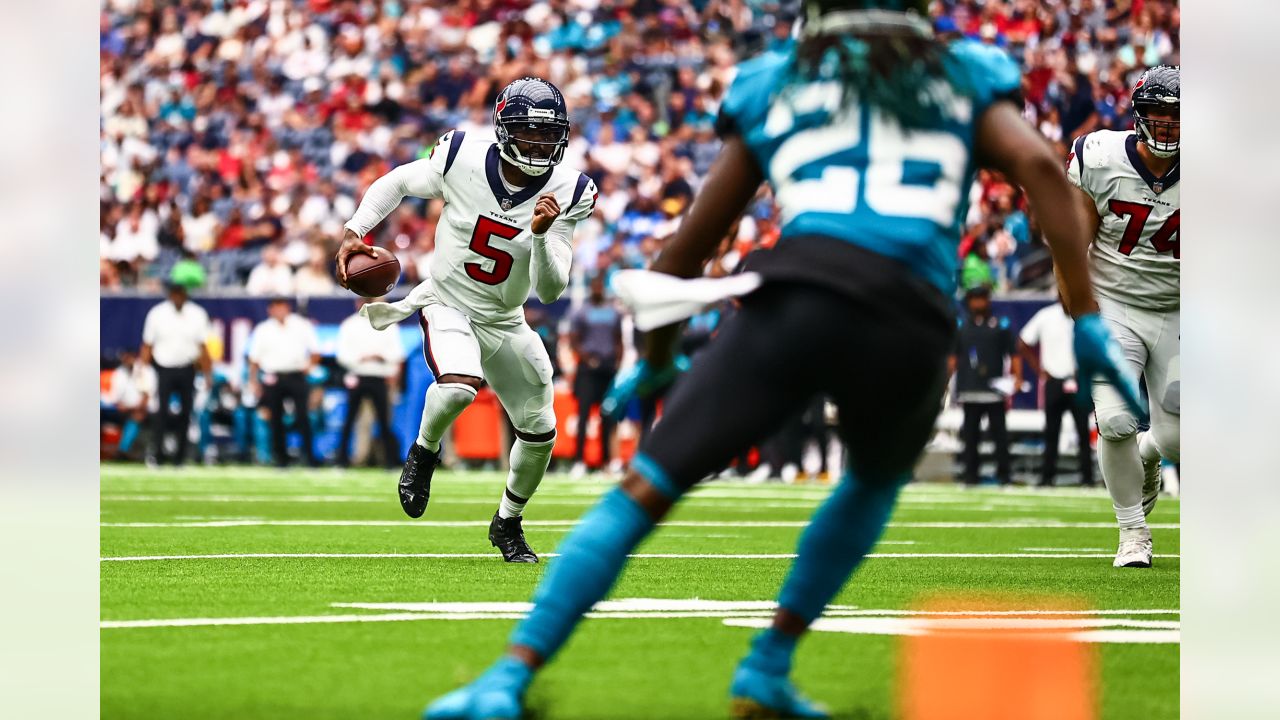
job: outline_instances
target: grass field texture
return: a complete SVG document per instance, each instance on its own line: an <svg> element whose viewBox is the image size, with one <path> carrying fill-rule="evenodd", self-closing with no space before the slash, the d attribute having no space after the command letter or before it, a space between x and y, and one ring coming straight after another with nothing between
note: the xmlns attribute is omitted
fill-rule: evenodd
<svg viewBox="0 0 1280 720"><path fill-rule="evenodd" d="M608 484L549 476L526 512L526 536L545 561L539 565L504 565L485 537L505 478L497 473L437 473L428 512L420 521L404 517L395 498L393 473L211 468L159 471L124 465L103 467L101 483L101 618L102 718L415 719L427 701L473 678L498 655L508 634L560 541ZM1068 489L1044 492L914 485L905 490L883 540L832 604L832 629L809 634L798 653L795 682L842 717L866 720L895 717L894 678L901 638L885 628L914 621L904 612L931 595L958 595L995 604L1024 596L1051 607L1091 609L1080 615L1097 641L1100 718L1164 719L1178 717L1179 501L1163 497L1151 518L1157 556L1152 570L1112 569L1116 533L1106 492ZM543 720L603 718L726 718L728 678L782 581L803 525L829 488L715 482L691 494L637 553L609 598L621 602L599 608L533 686L528 704Z"/></svg>

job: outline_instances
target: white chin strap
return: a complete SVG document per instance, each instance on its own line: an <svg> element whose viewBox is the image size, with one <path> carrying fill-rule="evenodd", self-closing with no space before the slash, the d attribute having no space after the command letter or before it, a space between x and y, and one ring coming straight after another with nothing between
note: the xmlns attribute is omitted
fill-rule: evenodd
<svg viewBox="0 0 1280 720"><path fill-rule="evenodd" d="M1154 156L1161 158L1168 158L1178 154L1180 148L1171 150L1163 150L1156 147L1156 143L1153 141L1147 141L1146 144Z"/></svg>
<svg viewBox="0 0 1280 720"><path fill-rule="evenodd" d="M500 148L500 156L504 159L520 168L526 174L532 176L540 176L551 170L553 166L549 165L543 166L529 164L526 159L513 157L507 154L505 147Z"/></svg>

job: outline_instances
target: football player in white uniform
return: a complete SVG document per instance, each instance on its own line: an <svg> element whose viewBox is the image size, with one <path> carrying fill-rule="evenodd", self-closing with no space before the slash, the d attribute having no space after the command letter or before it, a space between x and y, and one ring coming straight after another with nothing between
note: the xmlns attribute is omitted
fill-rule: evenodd
<svg viewBox="0 0 1280 720"><path fill-rule="evenodd" d="M1179 199L1179 67L1160 66L1146 70L1132 92L1136 131L1098 131L1076 139L1068 163L1069 180L1083 191L1078 197L1097 228L1090 250L1091 272L1101 311L1134 371L1144 376L1151 413L1150 431L1138 432L1139 421L1110 384L1097 382L1092 393L1099 432L1099 460L1121 532L1115 567L1151 567L1152 537L1146 522L1161 489L1160 458L1179 461L1180 402Z"/></svg>
<svg viewBox="0 0 1280 720"><path fill-rule="evenodd" d="M492 387L516 429L507 484L488 534L507 562L538 562L520 527L523 509L540 483L549 463L555 439L551 361L539 336L525 323L522 308L532 290L545 304L558 300L568 284L573 251L571 241L575 225L593 212L597 194L594 184L584 173L559 165L568 142L569 122L561 91L543 79L525 78L512 82L498 95L493 115L497 140L471 137L456 129L443 135L429 157L397 167L371 185L347 228L338 256L338 275L344 283L348 256L372 250L361 240L407 196L445 199L429 276L400 303L367 305L365 313L375 327L384 327L417 312L424 336L424 355L436 380L428 390L418 438L408 455L398 487L402 507L411 518L425 513L443 434L486 382Z"/></svg>

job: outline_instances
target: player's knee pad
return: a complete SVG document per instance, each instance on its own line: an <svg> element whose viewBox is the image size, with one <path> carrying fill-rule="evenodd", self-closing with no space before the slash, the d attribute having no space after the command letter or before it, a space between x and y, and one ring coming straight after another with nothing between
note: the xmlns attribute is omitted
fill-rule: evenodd
<svg viewBox="0 0 1280 720"><path fill-rule="evenodd" d="M473 386L462 383L435 383L428 389L429 401L438 402L444 407L460 411L470 405L477 395L477 390Z"/></svg>
<svg viewBox="0 0 1280 720"><path fill-rule="evenodd" d="M1099 436L1106 440L1117 441L1123 440L1134 435L1138 428L1137 418L1126 410L1112 413L1098 413L1097 418Z"/></svg>
<svg viewBox="0 0 1280 720"><path fill-rule="evenodd" d="M532 438L544 436L554 437L556 424L556 420L553 406L549 398L533 398L526 401L524 407L519 409L518 417L512 417L512 423L517 430L517 434Z"/></svg>

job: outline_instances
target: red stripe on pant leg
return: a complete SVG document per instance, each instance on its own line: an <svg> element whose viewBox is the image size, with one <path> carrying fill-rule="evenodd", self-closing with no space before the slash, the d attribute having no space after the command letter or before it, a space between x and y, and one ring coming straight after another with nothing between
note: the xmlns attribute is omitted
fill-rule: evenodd
<svg viewBox="0 0 1280 720"><path fill-rule="evenodd" d="M420 311L418 315L424 340L423 349L424 358L433 375L433 379L438 379L440 375L438 368L434 360L429 337L429 326L424 313Z"/></svg>

